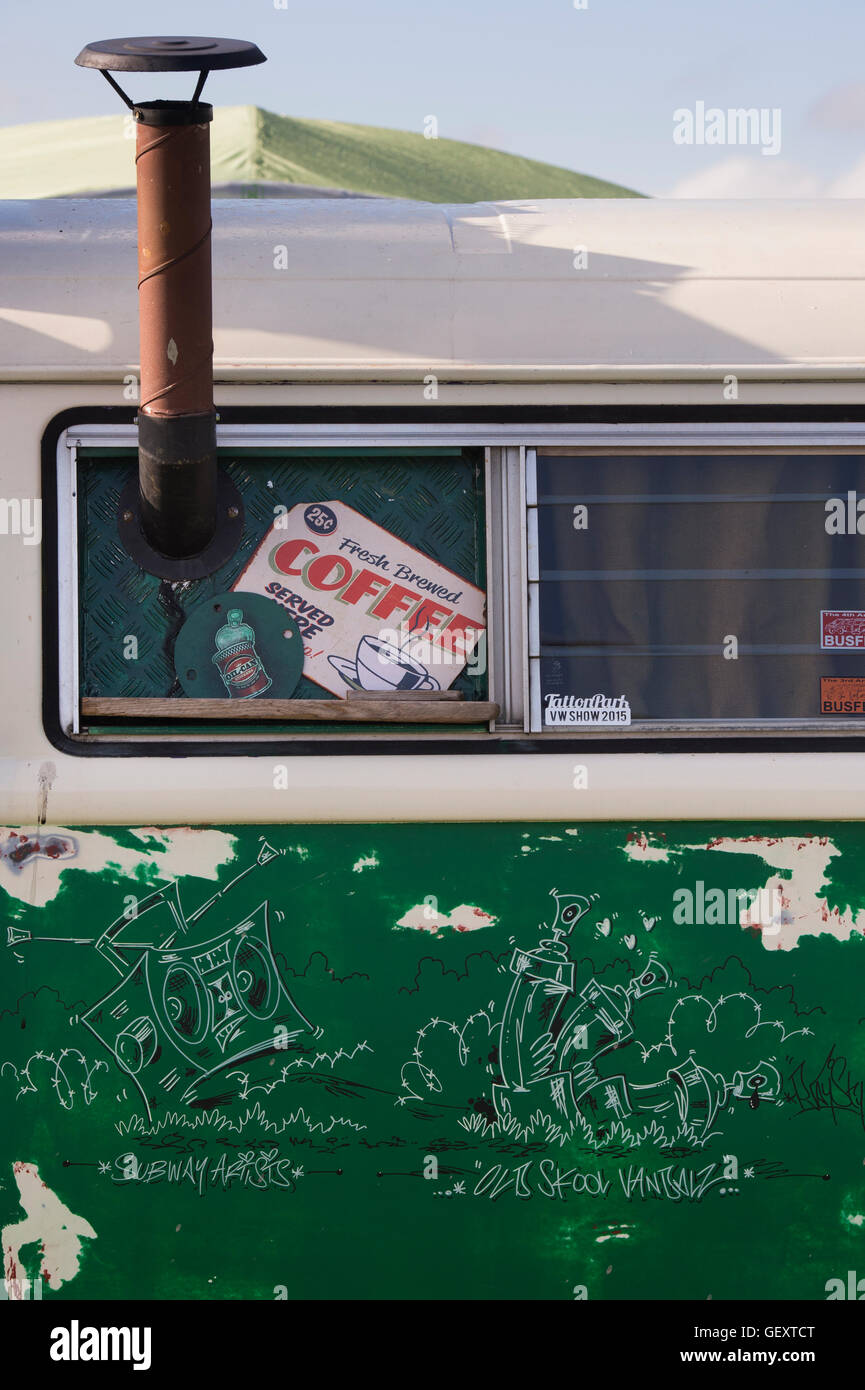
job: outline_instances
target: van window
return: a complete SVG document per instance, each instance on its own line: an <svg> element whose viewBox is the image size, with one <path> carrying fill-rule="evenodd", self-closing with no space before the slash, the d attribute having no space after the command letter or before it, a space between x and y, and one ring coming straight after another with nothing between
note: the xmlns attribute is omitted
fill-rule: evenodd
<svg viewBox="0 0 865 1390"><path fill-rule="evenodd" d="M220 447L219 466L230 488L239 541L210 572L166 573L136 530L136 453L134 448L78 443L73 452L74 476L65 495L77 505L74 581L67 606L75 624L76 660L61 676L69 732L87 741L148 738L219 741L306 736L347 738L396 731L413 736L450 730L488 732L493 709L487 670L485 456L481 447L352 448ZM60 533L71 524L60 507Z"/></svg>
<svg viewBox="0 0 865 1390"><path fill-rule="evenodd" d="M533 579L536 721L543 730L580 726L611 731L636 725L855 722L865 717L865 460L860 453L814 454L786 452L589 454L537 450L536 505L529 525L536 536L537 561Z"/></svg>

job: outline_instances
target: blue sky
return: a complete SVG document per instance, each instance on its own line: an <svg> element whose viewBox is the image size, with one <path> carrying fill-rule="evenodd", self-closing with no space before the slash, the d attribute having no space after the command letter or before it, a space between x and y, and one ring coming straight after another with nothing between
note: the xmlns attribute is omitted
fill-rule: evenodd
<svg viewBox="0 0 865 1390"><path fill-rule="evenodd" d="M576 0L495 0L284 0L229 0L148 0L146 33L213 34L255 40L269 58L263 67L213 75L205 95L218 105L254 103L284 114L420 130L427 115L436 115L440 136L478 142L603 177L659 196L865 196L865 3L853 0ZM5 59L0 81L0 125L117 111L120 103L99 75L75 68L73 58L86 41L141 32L136 4L112 0L4 0L2 24ZM674 143L673 112L709 108L745 107L780 111L781 150L764 156L758 145ZM141 99L186 93L190 80L137 78L127 85ZM34 54L14 68L9 53Z"/></svg>

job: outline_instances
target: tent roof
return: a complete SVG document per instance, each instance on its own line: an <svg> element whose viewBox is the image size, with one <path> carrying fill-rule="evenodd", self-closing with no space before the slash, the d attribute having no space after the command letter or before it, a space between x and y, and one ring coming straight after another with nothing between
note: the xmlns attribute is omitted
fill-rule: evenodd
<svg viewBox="0 0 865 1390"><path fill-rule="evenodd" d="M630 190L568 170L480 146L444 139L428 139L418 133L280 116L250 105L215 109L212 133L212 180L215 191L254 193L256 186L281 185L280 195L291 194L291 184L329 192L346 192L438 202L464 202L491 199L598 197L634 197ZM123 114L48 122L0 128L0 197L17 198L110 195L134 188L134 127L130 116Z"/></svg>

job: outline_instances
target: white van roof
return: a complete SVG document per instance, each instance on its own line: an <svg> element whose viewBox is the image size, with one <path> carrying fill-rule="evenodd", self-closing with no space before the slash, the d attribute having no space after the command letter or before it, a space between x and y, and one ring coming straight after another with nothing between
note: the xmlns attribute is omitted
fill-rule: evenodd
<svg viewBox="0 0 865 1390"><path fill-rule="evenodd" d="M401 379L433 373L484 380L524 377L655 375L753 370L773 376L804 368L825 373L863 368L865 201L750 201L572 200L459 205L347 198L328 200L229 200L214 202L214 368L218 379ZM0 377L7 379L112 379L134 369L138 359L135 203L131 200L0 201Z"/></svg>

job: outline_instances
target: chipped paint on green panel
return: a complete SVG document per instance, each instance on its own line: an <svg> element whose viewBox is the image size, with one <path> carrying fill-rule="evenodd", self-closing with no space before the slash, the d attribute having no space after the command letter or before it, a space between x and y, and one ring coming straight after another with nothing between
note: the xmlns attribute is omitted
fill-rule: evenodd
<svg viewBox="0 0 865 1390"><path fill-rule="evenodd" d="M36 1274L45 1233L29 1187L44 1181L67 1244L43 1298L362 1298L825 1299L829 1283L865 1266L865 999L865 828L684 824L647 826L555 824L283 826L170 830L60 827L23 840L0 832L0 889L8 940L0 1001L0 1225L19 1274Z"/></svg>

